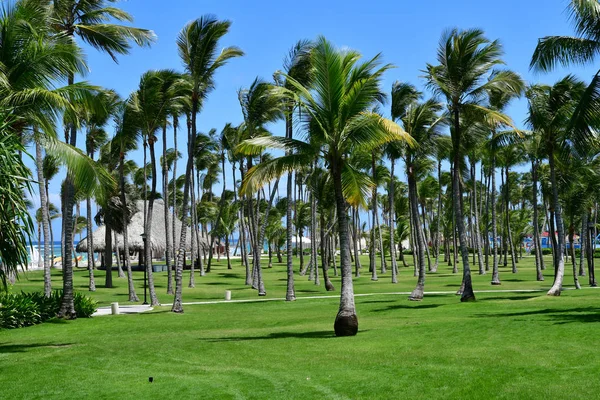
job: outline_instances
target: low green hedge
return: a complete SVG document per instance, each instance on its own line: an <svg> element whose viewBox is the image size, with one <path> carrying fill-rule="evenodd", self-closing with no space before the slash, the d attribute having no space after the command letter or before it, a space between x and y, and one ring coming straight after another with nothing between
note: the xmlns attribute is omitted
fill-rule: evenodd
<svg viewBox="0 0 600 400"><path fill-rule="evenodd" d="M17 294L7 293L0 294L0 328L12 329L29 326L41 323L55 317L59 311L63 292L56 290L49 297L45 297L43 293L39 292L28 293L22 292ZM80 293L75 293L74 298L75 311L78 318L89 318L97 309L97 305L96 301L85 295Z"/></svg>

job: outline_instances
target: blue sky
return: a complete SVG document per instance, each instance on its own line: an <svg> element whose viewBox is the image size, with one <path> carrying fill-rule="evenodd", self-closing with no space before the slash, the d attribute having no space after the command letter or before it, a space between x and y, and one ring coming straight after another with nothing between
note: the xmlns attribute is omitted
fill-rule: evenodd
<svg viewBox="0 0 600 400"><path fill-rule="evenodd" d="M219 130L228 122L238 124L242 118L236 92L241 88L249 86L256 76L268 79L281 67L283 58L298 39L311 39L322 34L338 46L356 49L367 58L381 52L385 61L394 64L396 68L387 73L384 79L384 87L389 89L395 80L410 82L423 88L422 71L427 63L434 63L439 39L444 30L455 27L483 29L490 39L499 39L504 47L507 67L519 73L530 83L551 83L568 73L573 73L588 81L595 71L592 67L560 69L549 74L537 74L529 71L529 63L538 38L548 35L573 34L566 13L567 0L507 0L496 2L476 0L384 1L323 1L307 0L302 2L266 1L128 0L116 4L134 16L135 26L152 29L159 39L151 48L134 49L129 56L121 56L117 65L109 57L85 46L90 72L84 79L94 84L114 89L124 97L136 89L141 74L150 69L168 68L182 70L175 43L178 33L187 22L205 14L215 14L218 18L232 20L231 32L222 41L222 46L237 45L247 54L242 58L233 60L217 73L217 88L210 96L198 118L198 130L205 132L214 127ZM525 102L521 100L512 104L508 112L519 126L523 120L526 112ZM50 199L58 206L61 175L50 184ZM272 126L273 134L283 134L282 124ZM141 165L141 152L134 152L131 156ZM185 142L184 132L177 138L180 146ZM54 221L55 232L59 232L60 222ZM77 143L83 144L84 138L80 135Z"/></svg>

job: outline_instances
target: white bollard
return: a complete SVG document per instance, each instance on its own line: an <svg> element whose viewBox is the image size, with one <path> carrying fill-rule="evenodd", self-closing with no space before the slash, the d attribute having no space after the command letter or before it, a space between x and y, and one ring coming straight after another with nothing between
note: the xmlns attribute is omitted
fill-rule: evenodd
<svg viewBox="0 0 600 400"><path fill-rule="evenodd" d="M225 299L226 301L230 301L231 299L231 292L232 291L229 290L225 291Z"/></svg>
<svg viewBox="0 0 600 400"><path fill-rule="evenodd" d="M118 302L114 302L112 303L111 304L111 314L114 315L118 315L120 314L119 310L119 306Z"/></svg>

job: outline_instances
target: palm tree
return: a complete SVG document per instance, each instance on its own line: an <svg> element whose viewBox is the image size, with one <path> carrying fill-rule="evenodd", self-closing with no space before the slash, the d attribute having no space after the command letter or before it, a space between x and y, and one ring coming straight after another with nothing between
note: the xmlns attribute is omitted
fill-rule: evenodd
<svg viewBox="0 0 600 400"><path fill-rule="evenodd" d="M429 157L433 154L436 148L437 140L440 136L439 130L443 123L443 118L438 115L442 109L441 104L434 100L429 100L422 103L415 101L407 105L405 114L400 120L405 131L411 135L418 145L411 148L407 146L404 153L408 182L409 202L411 219L414 224L413 230L416 234L414 240L417 251L418 276L417 285L408 299L415 301L422 300L425 281L425 248L427 244L424 233L423 225L426 221L420 221L418 206L417 178L427 172L427 165L430 161Z"/></svg>
<svg viewBox="0 0 600 400"><path fill-rule="evenodd" d="M326 161L334 188L341 256L342 284L339 310L334 325L336 336L355 335L359 328L355 309L350 256L347 205L365 204L365 198L373 183L368 176L354 168L347 160L347 156L358 149L374 149L394 140L413 141L397 124L370 111L373 106L385 98L380 86L383 75L392 65L381 65L381 54L360 64L360 54L352 50L339 50L324 38L319 36L311 55L313 85L306 87L289 76L284 76L296 92L279 88L281 92L299 102L305 110L304 116L310 119L309 143L287 138L263 137L252 139L241 145L243 150L249 153L258 153L265 147L273 147L293 151L289 154L259 165L248 172L245 182L245 190L251 193L263 183L283 173L312 163L316 155Z"/></svg>
<svg viewBox="0 0 600 400"><path fill-rule="evenodd" d="M576 36L546 36L539 40L531 60L530 67L536 70L545 72L553 70L557 64L567 66L572 64L585 65L593 62L596 58L600 49L600 13L598 9L598 0L571 0L568 7L569 15L574 27ZM593 128L600 103L600 92L598 88L600 84L600 71L599 69L581 97L569 120L569 127L578 145L584 146L595 145L596 134Z"/></svg>
<svg viewBox="0 0 600 400"><path fill-rule="evenodd" d="M406 115L407 107L419 98L419 93L413 85L396 81L392 86L391 99L391 119L396 122ZM390 204L389 206L390 210L389 227L390 232L395 232L394 222L395 222L394 212L395 208L393 204L395 197L394 182L395 174L394 176L395 161L402 156L402 146L395 142L391 142L386 147L385 152L391 163L390 176L389 191L388 195ZM397 283L397 278L398 270L396 257L395 240L395 234L390 234L390 244L392 268L392 283Z"/></svg>
<svg viewBox="0 0 600 400"><path fill-rule="evenodd" d="M108 6L109 0L55 0L52 5L50 26L59 36L63 36L71 40L76 36L97 50L108 54L116 63L118 54L128 54L133 43L140 46L146 46L151 44L155 37L153 31L110 23L111 20L132 22L133 18L123 10ZM64 252L63 267L64 274L63 287L63 301L59 315L74 318L72 266L71 248L67 245ZM63 201L63 215L65 230L64 234L66 243L71 242L74 195L73 176L68 173ZM68 123L65 127L65 142L76 147L77 131L76 124ZM68 85L74 84L77 69L66 73Z"/></svg>
<svg viewBox="0 0 600 400"><path fill-rule="evenodd" d="M182 301L182 276L186 237L186 222L189 206L191 176L194 158L195 141L197 133L196 124L196 119L204 100L215 87L215 72L233 58L242 56L243 52L235 47L227 47L219 53L217 47L221 38L228 32L231 25L231 21L220 21L212 16L204 16L186 25L180 33L177 40L180 57L189 76L191 87L190 101L191 105L191 139L188 144L188 158L186 167L181 218L183 222L176 264L176 291L172 308L172 312L183 312Z"/></svg>
<svg viewBox="0 0 600 400"><path fill-rule="evenodd" d="M584 93L585 87L584 83L571 76L567 76L552 86L542 85L534 85L528 88L527 93L529 107L527 122L536 135L540 135L541 140L544 144L544 152L548 158L550 170L551 202L551 225L555 221L558 237L554 255L555 277L553 285L547 294L559 297L562 287L564 272L564 266L565 232L558 192L558 174L556 162L557 154L564 154L576 147L583 145L573 130L569 129L569 123Z"/></svg>
<svg viewBox="0 0 600 400"><path fill-rule="evenodd" d="M475 296L472 287L466 232L464 224L461 190L461 176L460 165L463 154L462 148L463 136L461 129L461 114L477 115L487 120L512 125L510 118L503 114L481 104L479 100L491 89L514 91L519 91L522 84L519 78L509 71L492 72L494 68L502 63L502 47L498 41L489 41L479 29L461 31L454 29L442 35L438 51L438 65L428 64L426 74L427 84L435 93L445 97L451 124L451 132L453 152L453 206L463 264L463 285L461 301L475 301Z"/></svg>
<svg viewBox="0 0 600 400"><path fill-rule="evenodd" d="M310 76L309 72L311 67L310 60L310 55L313 45L311 41L301 40L295 44L284 61L284 72L307 87L310 80ZM296 299L295 295L293 265L292 237L293 233L292 208L293 187L292 176L292 171L289 171L287 177L287 184L286 191L287 195L286 222L286 260L287 278L286 301L292 301ZM286 125L286 138L293 139L293 114L296 104L292 102L286 106L286 113L285 117ZM286 81L282 85L291 91L294 87Z"/></svg>

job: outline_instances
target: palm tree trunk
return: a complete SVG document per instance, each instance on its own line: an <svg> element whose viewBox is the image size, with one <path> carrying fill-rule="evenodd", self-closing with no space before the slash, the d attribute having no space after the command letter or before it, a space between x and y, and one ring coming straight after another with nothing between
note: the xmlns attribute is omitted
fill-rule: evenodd
<svg viewBox="0 0 600 400"><path fill-rule="evenodd" d="M336 201L336 207L338 218L338 229L340 242L341 264L341 292L339 309L334 324L334 329L336 336L355 336L358 330L358 321L355 308L351 262L348 250L349 246L348 242L349 238L346 202L344 198L342 187L341 159L333 159L330 167L331 169Z"/></svg>
<svg viewBox="0 0 600 400"><path fill-rule="evenodd" d="M392 283L398 283L397 274L398 276L398 265L396 257L395 232L395 213L394 200L395 196L394 185L395 172L394 174L395 164L395 160L392 156L390 159L391 164L390 171L390 182L388 198L389 202L389 220L390 242L390 252L392 267ZM355 244L355 250L356 248L356 242Z"/></svg>
<svg viewBox="0 0 600 400"><path fill-rule="evenodd" d="M543 261L542 258L543 257L540 245L539 235L538 212L538 195L537 191L538 179L537 175L538 171L538 166L536 161L532 161L532 196L533 218L532 224L533 228L533 242L535 253L536 273L536 277L537 281L543 281L544 279L541 266Z"/></svg>
<svg viewBox="0 0 600 400"><path fill-rule="evenodd" d="M173 294L172 271L171 267L172 247L172 242L170 230L172 226L169 221L169 201L168 178L167 156L166 123L166 119L163 125L162 140L162 182L164 205L164 213L165 235L166 244L165 255L167 271L167 294Z"/></svg>
<svg viewBox="0 0 600 400"><path fill-rule="evenodd" d="M290 170L287 175L286 192L287 197L286 214L286 266L287 274L286 297L286 301L293 301L296 299L295 292L294 278L293 261L292 236L293 234L292 221L292 202L293 190L292 173ZM291 140L293 136L292 113L288 112L286 116L286 137Z"/></svg>
<svg viewBox="0 0 600 400"><path fill-rule="evenodd" d="M321 264L325 286L327 291L334 291L335 289L330 280L328 273L328 268L327 261L325 256L326 252L325 224L325 219L324 214L325 213L321 212L320 219L320 240L321 260ZM317 273L318 276L318 270Z"/></svg>
<svg viewBox="0 0 600 400"><path fill-rule="evenodd" d="M44 244L43 257L44 279L44 297L50 297L52 292L51 283L50 243L49 223L50 225L48 210L48 200L46 190L44 186L43 166L42 147L38 141L35 142L36 152L36 164L40 202L40 207L42 219L43 238ZM88 236L90 231L92 230L88 230Z"/></svg>
<svg viewBox="0 0 600 400"><path fill-rule="evenodd" d="M423 232L420 226L418 204L416 177L416 173L414 165L409 161L407 171L409 198L410 211L414 224L414 230L415 234L414 241L416 249L416 256L415 263L418 267L418 278L416 287L409 296L409 300L414 301L421 301L424 295L425 273L426 269L425 264L424 243Z"/></svg>
<svg viewBox="0 0 600 400"><path fill-rule="evenodd" d="M156 159L154 146L155 138L150 136L148 139L150 154L152 172L151 181L151 190L150 197L148 200L148 204L146 222L145 231L148 245L146 246L145 253L145 264L147 271L147 277L151 306L156 306L160 304L158 300L154 284L154 280L152 268L152 246L151 246L153 214L154 198L156 193L157 179Z"/></svg>
<svg viewBox="0 0 600 400"><path fill-rule="evenodd" d="M476 162L472 161L472 167L473 193L474 217L474 233L475 251L477 252L479 269L479 274L481 275L485 274L485 271L483 261L483 256L481 246L481 237L479 227L478 203L477 198L477 189L476 168L475 163Z"/></svg>
<svg viewBox="0 0 600 400"><path fill-rule="evenodd" d="M89 291L95 291L96 289L94 274L94 255L93 251L92 218L91 199L88 197L86 200L86 204L87 236L87 250L88 264L89 286Z"/></svg>
<svg viewBox="0 0 600 400"><path fill-rule="evenodd" d="M314 276L314 285L320 285L319 277L318 262L317 239L317 203L316 196L311 188L310 194L311 202L311 235L312 241L311 245L313 262ZM316 165L316 160L313 168L313 172ZM321 258L323 258L323 253L321 253Z"/></svg>
<svg viewBox="0 0 600 400"><path fill-rule="evenodd" d="M442 206L442 194L441 171L441 160L438 160L438 200L437 215L436 232L435 236L436 240L435 249L436 247L435 261L433 266L429 271L434 273L438 271L439 260L441 241L441 233L440 229Z"/></svg>
<svg viewBox="0 0 600 400"><path fill-rule="evenodd" d="M371 221L370 244L369 257L370 263L371 281L378 281L377 273L376 262L376 240L375 229L376 225L377 203L377 184L374 184L372 189L371 200ZM376 174L375 155L373 152L372 157L372 176L373 182L376 182Z"/></svg>
<svg viewBox="0 0 600 400"><path fill-rule="evenodd" d="M128 282L128 300L131 302L138 302L139 298L136 294L131 267L131 263L129 255L128 232L128 228L127 224L124 224L123 233L123 250ZM127 220L126 211L125 181L124 166L124 154L121 152L119 167L120 193L120 197L123 208L123 213L122 217L125 222Z"/></svg>
<svg viewBox="0 0 600 400"><path fill-rule="evenodd" d="M121 264L118 247L118 239L117 234L118 233L114 232L114 245L116 256L118 275L119 278L124 278L125 276Z"/></svg>
<svg viewBox="0 0 600 400"><path fill-rule="evenodd" d="M591 287L596 287L597 285L595 278L594 257L594 244L595 238L594 234L595 228L595 223L593 227L587 227L587 235L586 233L587 241L587 245L586 247L587 251L587 255L588 273L589 283ZM591 214L591 209L589 211Z"/></svg>
<svg viewBox="0 0 600 400"><path fill-rule="evenodd" d="M584 210L582 214L581 220L582 222L580 234L580 253L579 272L579 276L586 276L586 273L584 263L585 253L587 245L587 240L584 239L587 231L588 217L587 210Z"/></svg>
<svg viewBox="0 0 600 400"><path fill-rule="evenodd" d="M576 260L575 256L574 245L574 237L575 229L573 219L571 216L571 222L569 228L569 250L572 262L573 272L574 284L576 289L581 289L581 287L578 280Z"/></svg>
<svg viewBox="0 0 600 400"><path fill-rule="evenodd" d="M516 260L516 256L513 239L512 232L510 224L510 209L509 186L509 167L507 166L505 170L506 174L506 225L507 232L510 252L511 256L512 273L517 273Z"/></svg>
<svg viewBox="0 0 600 400"><path fill-rule="evenodd" d="M173 261L175 262L177 255L175 253L178 248L177 239L177 234L175 229L177 216L177 174L176 176L177 170L178 151L177 142L177 135L178 119L176 115L172 117L173 123L173 128L174 132L173 136L174 142L174 154L175 154L173 166L173 179L172 192L173 196L172 207L172 241ZM171 286L171 292L173 289Z"/></svg>
<svg viewBox="0 0 600 400"><path fill-rule="evenodd" d="M57 316L61 318L75 319L77 316L74 306L73 269L72 261L73 249L71 245L73 234L73 211L75 196L75 189L71 173L68 173L64 183L63 202L62 206L63 210L62 216L63 226L63 237L64 235L63 248L62 268L63 276L63 292L61 305ZM65 141L74 147L76 146L77 132L74 124L67 124L65 127ZM74 84L74 74L70 74L68 78L68 85Z"/></svg>
<svg viewBox="0 0 600 400"><path fill-rule="evenodd" d="M360 243L359 228L357 220L357 216L358 212L356 207L352 207L352 215L353 227L352 231L353 235L353 245L355 257L354 256L355 269L355 273L358 278L360 274L361 265L359 255L359 248Z"/></svg>
<svg viewBox="0 0 600 400"><path fill-rule="evenodd" d="M564 227L562 217L561 206L559 202L558 191L558 184L556 176L554 155L553 153L553 149L550 149L549 153L550 175L553 198L553 209L555 218L558 237L557 239L556 260L556 264L555 279L553 285L547 294L555 296L559 296L561 292L564 274ZM551 235L555 235L553 231Z"/></svg>
<svg viewBox="0 0 600 400"><path fill-rule="evenodd" d="M496 185L495 162L495 155L492 155L491 166L491 190L490 195L491 201L492 223L493 258L492 276L491 285L500 285L501 283L499 276L498 244L497 235L498 237L497 224L496 199Z"/></svg>
<svg viewBox="0 0 600 400"><path fill-rule="evenodd" d="M462 191L460 185L460 126L459 111L455 106L454 111L454 122L456 139L454 149L454 160L453 193L455 212L455 217L460 245L463 265L463 280L462 285L461 302L472 301L476 300L473 291L471 277L471 272L469 264L469 255L467 243L466 233L463 216Z"/></svg>
<svg viewBox="0 0 600 400"><path fill-rule="evenodd" d="M106 274L105 277L105 288L113 288L112 271L113 248L112 239L112 231L108 225L105 225L105 240L104 261Z"/></svg>

